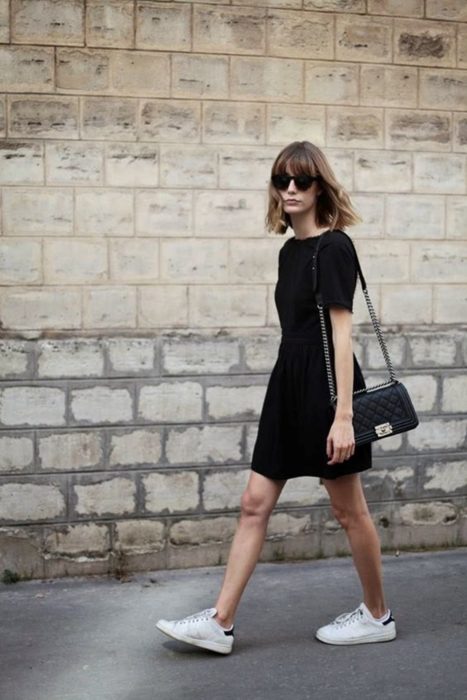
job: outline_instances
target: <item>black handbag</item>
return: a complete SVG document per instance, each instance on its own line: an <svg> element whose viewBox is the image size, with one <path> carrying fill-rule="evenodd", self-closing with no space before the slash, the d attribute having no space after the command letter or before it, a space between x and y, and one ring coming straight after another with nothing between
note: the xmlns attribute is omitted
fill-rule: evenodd
<svg viewBox="0 0 467 700"><path fill-rule="evenodd" d="M372 323L382 351L389 374L389 381L384 383L354 391L352 396L354 436L356 446L371 442L392 435L414 429L420 422L406 388L396 377L382 333L369 295L356 250L352 240L348 237L354 250L358 274L369 311ZM336 409L337 400L328 339L321 294L318 288L318 252L321 241L324 236L320 236L313 257L312 272L313 288L319 313L321 330L330 395L331 406Z"/></svg>

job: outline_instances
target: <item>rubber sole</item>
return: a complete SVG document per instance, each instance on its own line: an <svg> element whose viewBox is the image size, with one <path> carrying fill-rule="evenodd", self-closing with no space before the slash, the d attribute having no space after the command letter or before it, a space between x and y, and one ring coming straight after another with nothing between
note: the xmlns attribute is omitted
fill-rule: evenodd
<svg viewBox="0 0 467 700"><path fill-rule="evenodd" d="M192 645L218 653L226 655L231 653L233 645L228 647L208 640L203 640L191 638L185 636L174 632L169 628L166 628L162 620L156 623L156 628L171 638Z"/></svg>
<svg viewBox="0 0 467 700"><path fill-rule="evenodd" d="M393 640L397 637L395 629L394 632L389 635L382 637L380 635L370 636L363 638L351 640L337 640L325 637L316 632L315 637L320 641L327 644L338 645L354 645L368 643L388 642Z"/></svg>

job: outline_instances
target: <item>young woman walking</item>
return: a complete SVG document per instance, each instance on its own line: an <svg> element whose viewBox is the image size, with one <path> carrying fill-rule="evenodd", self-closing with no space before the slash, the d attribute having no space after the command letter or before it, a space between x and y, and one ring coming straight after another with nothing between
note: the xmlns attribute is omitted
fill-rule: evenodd
<svg viewBox="0 0 467 700"><path fill-rule="evenodd" d="M355 252L344 228L361 220L351 206L348 195L337 181L323 151L308 141L296 141L284 148L277 156L272 167L269 191L268 229L282 235L290 226L296 235L287 239L279 252L279 266L275 297L282 333L278 356L270 377L261 413L248 483L241 499L241 513L229 555L222 586L215 606L178 620L159 620L157 628L174 639L224 654L232 652L234 637L234 617L243 592L257 563L264 542L269 518L288 479L306 475L320 478L328 493L334 515L346 531L363 592L363 601L354 611L342 614L329 624L317 630L316 637L322 642L341 645L388 641L396 637L395 621L386 605L383 590L379 539L368 509L359 474L372 466L371 443L356 447L352 422L352 392L366 385L352 346L352 310L357 278ZM331 408L319 317L312 286L312 263L318 240L320 244L318 259L318 284L331 343L330 350L338 397L336 409Z"/></svg>

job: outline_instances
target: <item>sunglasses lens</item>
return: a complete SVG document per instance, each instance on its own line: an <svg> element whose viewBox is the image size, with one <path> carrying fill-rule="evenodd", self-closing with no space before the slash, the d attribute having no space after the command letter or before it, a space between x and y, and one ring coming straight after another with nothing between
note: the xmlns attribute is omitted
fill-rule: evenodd
<svg viewBox="0 0 467 700"><path fill-rule="evenodd" d="M299 175L301 176L297 176L294 180L296 186L298 190L304 191L310 188L315 178L310 176L304 175Z"/></svg>
<svg viewBox="0 0 467 700"><path fill-rule="evenodd" d="M272 176L272 182L275 187L280 190L287 189L290 183L291 179L291 177L287 175L277 174Z"/></svg>
<svg viewBox="0 0 467 700"><path fill-rule="evenodd" d="M293 178L289 175L285 174L274 174L271 179L274 186L279 190L283 190L288 188L291 180L293 179L296 187L299 191L304 191L310 188L313 183L313 181L318 178L312 176L306 175L299 175Z"/></svg>

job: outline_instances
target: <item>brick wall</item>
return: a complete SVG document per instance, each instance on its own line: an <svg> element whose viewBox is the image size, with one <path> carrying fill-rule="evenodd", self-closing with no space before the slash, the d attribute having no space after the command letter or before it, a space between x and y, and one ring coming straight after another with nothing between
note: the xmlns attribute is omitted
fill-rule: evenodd
<svg viewBox="0 0 467 700"><path fill-rule="evenodd" d="M237 517L239 496L246 481L259 411L280 335L273 296L281 237L265 234L266 182L275 154L292 139L309 139L322 147L365 221L351 229L395 365L413 397L422 422L418 430L374 445L375 467L364 480L385 547L461 544L467 541L467 372L467 276L467 8L463 0L272 0L193 3L120 0L0 0L0 510L0 565L35 577L224 562ZM346 549L343 533L331 519L322 487L313 479L290 481L271 521L263 559L338 553ZM355 349L370 383L386 376L361 292L356 290Z"/></svg>

